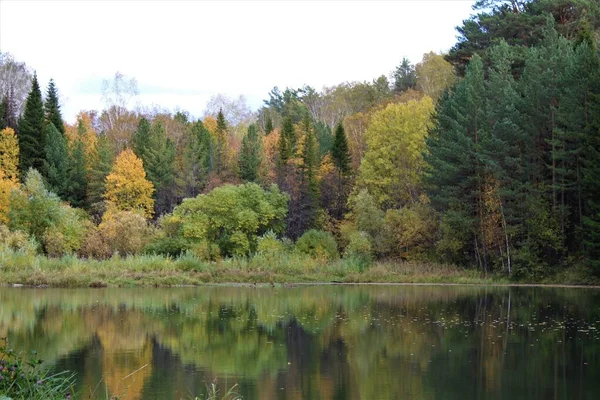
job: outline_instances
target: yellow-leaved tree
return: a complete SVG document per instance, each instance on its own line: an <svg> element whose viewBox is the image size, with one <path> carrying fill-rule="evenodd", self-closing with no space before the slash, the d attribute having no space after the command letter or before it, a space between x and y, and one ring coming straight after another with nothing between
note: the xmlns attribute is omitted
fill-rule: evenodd
<svg viewBox="0 0 600 400"><path fill-rule="evenodd" d="M19 149L17 136L12 128L6 128L0 131L0 223L8 223L7 212L9 208L10 193L13 189L17 189L19 185L18 180Z"/></svg>
<svg viewBox="0 0 600 400"><path fill-rule="evenodd" d="M367 150L360 166L358 181L358 188L368 190L374 197L379 205L388 208L402 207L418 200L421 191L420 185L425 165L423 153L426 149L425 139L432 122L432 114L434 110L434 105L432 99L426 96L419 100L413 100L400 104L390 104L382 110L375 112L371 118L366 133Z"/></svg>
<svg viewBox="0 0 600 400"><path fill-rule="evenodd" d="M147 219L153 215L154 200L152 197L154 191L154 187L152 183L146 179L146 174L144 170L142 160L137 157L131 149L127 148L120 153L116 158L111 171L106 180L106 191L104 196L108 203L108 210L132 211L141 212Z"/></svg>

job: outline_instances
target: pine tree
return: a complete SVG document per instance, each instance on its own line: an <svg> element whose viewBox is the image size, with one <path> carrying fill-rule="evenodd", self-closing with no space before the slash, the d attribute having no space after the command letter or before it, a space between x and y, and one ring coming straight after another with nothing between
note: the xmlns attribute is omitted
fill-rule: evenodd
<svg viewBox="0 0 600 400"><path fill-rule="evenodd" d="M223 178L226 174L227 166L227 124L223 113L221 108L217 116L215 150L215 171L217 175Z"/></svg>
<svg viewBox="0 0 600 400"><path fill-rule="evenodd" d="M239 156L239 170L240 178L245 181L254 182L258 181L258 170L262 160L261 147L262 141L258 134L258 131L256 125L252 124L248 127L247 135L243 138Z"/></svg>
<svg viewBox="0 0 600 400"><path fill-rule="evenodd" d="M270 133L274 130L272 118L269 116L266 117L265 130L265 135L271 134Z"/></svg>
<svg viewBox="0 0 600 400"><path fill-rule="evenodd" d="M143 160L146 155L146 148L148 145L150 140L150 136L151 126L149 122L146 118L141 118L139 122L136 130L133 137L132 144L132 148L136 155Z"/></svg>
<svg viewBox="0 0 600 400"><path fill-rule="evenodd" d="M66 191L66 199L72 206L81 208L87 206L86 200L88 182L87 169L87 164L84 140L87 132L82 120L80 119L78 123L77 131L78 137L71 147L69 152L68 169L68 181Z"/></svg>
<svg viewBox="0 0 600 400"><path fill-rule="evenodd" d="M54 124L55 128L63 135L65 134L65 127L60 110L60 107L57 90L54 82L52 78L49 83L46 95L46 101L44 107L45 108L46 122Z"/></svg>
<svg viewBox="0 0 600 400"><path fill-rule="evenodd" d="M332 159L334 163L340 174L347 175L351 170L351 157L349 151L347 140L344 130L343 125L339 123L335 131L334 141L331 149L331 153Z"/></svg>
<svg viewBox="0 0 600 400"><path fill-rule="evenodd" d="M296 143L296 136L294 127L293 122L291 117L285 117L282 124L279 141L279 161L281 165L286 164L289 159L294 156L295 149Z"/></svg>
<svg viewBox="0 0 600 400"><path fill-rule="evenodd" d="M403 92L409 89L413 89L416 85L416 74L414 66L410 62L405 56L400 65L396 69L393 74L394 80L394 92L398 93Z"/></svg>
<svg viewBox="0 0 600 400"><path fill-rule="evenodd" d="M174 143L168 138L161 122L155 121L151 127L147 137L143 143L138 142L141 136L136 135L136 145L139 146L139 156L142 161L149 181L154 185L156 202L155 203L157 217L170 211L175 201L175 160L176 152ZM142 130L146 136L145 128Z"/></svg>
<svg viewBox="0 0 600 400"><path fill-rule="evenodd" d="M110 173L113 163L114 158L113 147L105 135L99 138L96 146L97 152L97 156L92 160L90 170L88 175L87 198L87 202L95 211L99 211L102 209L101 205L106 188L106 176Z"/></svg>
<svg viewBox="0 0 600 400"><path fill-rule="evenodd" d="M43 175L47 182L49 190L53 192L63 199L66 199L67 187L68 153L66 139L56 128L51 122L46 125L44 129L47 140L46 151L46 156L44 162Z"/></svg>
<svg viewBox="0 0 600 400"><path fill-rule="evenodd" d="M212 169L213 155L213 142L212 137L209 131L199 119L189 127L189 134L183 152L181 167L178 172L177 179L181 197L194 197L198 195L205 186L208 180L208 176Z"/></svg>
<svg viewBox="0 0 600 400"><path fill-rule="evenodd" d="M41 93L36 74L34 74L31 90L26 100L24 112L18 123L18 133L20 152L20 170L23 175L31 168L42 171L45 165L45 161L46 140L44 128L44 111Z"/></svg>

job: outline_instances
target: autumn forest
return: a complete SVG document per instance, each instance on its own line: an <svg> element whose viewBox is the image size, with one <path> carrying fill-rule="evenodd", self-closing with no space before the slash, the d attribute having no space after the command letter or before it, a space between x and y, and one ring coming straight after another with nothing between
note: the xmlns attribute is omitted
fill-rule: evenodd
<svg viewBox="0 0 600 400"><path fill-rule="evenodd" d="M426 53L418 63L403 58L393 71L363 82L345 82L329 87L272 88L259 110L251 110L244 97L213 96L200 120L183 111L174 112L156 107L131 107L137 91L135 78L118 73L103 83L104 110L81 110L74 125L65 122L61 113L60 82L39 82L36 74L44 65L29 65L7 53L0 53L0 262L5 284L24 280L33 284L94 284L90 281L53 280L58 267L39 272L46 265L68 265L79 275L87 273L86 263L109 262L123 266L142 260L128 279L155 267L140 264L176 263L178 270L200 274L205 282L227 266L239 271L261 264L242 280L268 280L270 263L296 271L284 280L344 280L351 272L354 279L371 271L370 280L386 281L392 265L411 265L439 271L457 271L517 281L599 282L600 268L600 5L594 0L542 0L520 1L478 0L473 15L458 28L458 41L446 54ZM186 283L162 277L160 283Z"/></svg>

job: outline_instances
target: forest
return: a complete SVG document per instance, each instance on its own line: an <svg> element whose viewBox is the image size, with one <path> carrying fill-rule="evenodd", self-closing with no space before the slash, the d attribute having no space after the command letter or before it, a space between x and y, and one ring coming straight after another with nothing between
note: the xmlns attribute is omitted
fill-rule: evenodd
<svg viewBox="0 0 600 400"><path fill-rule="evenodd" d="M393 71L363 82L345 82L329 87L272 88L259 110L251 110L244 97L212 96L201 119L192 118L187 111L130 106L137 93L136 79L117 73L103 84L104 110L81 110L74 125L63 121L58 82L39 83L35 71L44 65L30 66L7 53L0 53L0 267L3 273L46 258L81 262L154 256L169 262L186 257L217 265L224 260L250 260L257 257L264 263L296 259L351 268L361 273L381 262L450 266L510 280L540 281L551 275L568 281L567 273L577 274L577 283L597 282L600 276L600 4L594 0L478 0L473 15L459 26L457 43L445 54L427 52L418 63L404 58Z"/></svg>

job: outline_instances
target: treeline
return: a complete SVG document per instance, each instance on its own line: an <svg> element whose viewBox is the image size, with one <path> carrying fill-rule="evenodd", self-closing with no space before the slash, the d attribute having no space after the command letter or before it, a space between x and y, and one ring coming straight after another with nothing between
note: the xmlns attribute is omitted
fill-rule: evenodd
<svg viewBox="0 0 600 400"><path fill-rule="evenodd" d="M600 9L594 1L524 1L477 1L479 14L464 22L458 44L445 56L429 52L414 66L405 58L390 76L367 82L345 83L318 91L310 87L273 89L258 112L251 112L242 98L213 97L203 119L193 121L187 113L127 108L128 99L136 94L135 82L119 74L105 86L106 109L79 113L75 126L63 123L56 86L50 81L44 100L36 77L26 66L3 54L0 75L2 94L0 149L0 222L8 226L3 232L5 246L17 248L25 243L53 256L74 252L87 257L107 257L116 252L124 254L150 252L174 255L190 252L206 259L270 252L298 251L329 259L342 255L367 262L374 258L428 259L474 266L483 270L533 278L575 263L595 266L600 254L600 166L600 72L598 46Z"/></svg>

